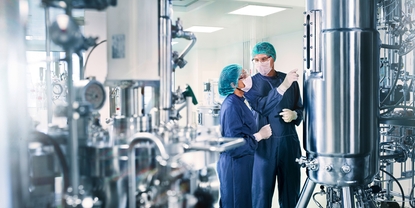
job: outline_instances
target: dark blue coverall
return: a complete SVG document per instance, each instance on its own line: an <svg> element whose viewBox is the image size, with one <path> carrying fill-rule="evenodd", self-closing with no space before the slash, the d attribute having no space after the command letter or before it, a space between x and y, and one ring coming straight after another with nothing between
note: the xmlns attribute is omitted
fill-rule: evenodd
<svg viewBox="0 0 415 208"><path fill-rule="evenodd" d="M300 166L294 159L301 157L301 151L298 136L296 132L295 125L299 125L303 118L303 106L298 83L294 81L292 84L282 96L276 89L284 80L286 74L278 71L276 76L270 77L263 76L258 73L252 77L253 83L252 88L244 95L251 106L257 113L256 117L258 129L269 123L272 130L272 135L269 139L259 142L254 158L253 186L252 188L254 208L271 208L275 185L277 177L278 187L278 195L280 208L294 208L299 198L300 186ZM296 111L297 113L297 119L287 124L279 114L285 108Z"/></svg>
<svg viewBox="0 0 415 208"><path fill-rule="evenodd" d="M221 131L223 137L243 137L246 143L242 146L226 151L221 153L217 166L217 170L220 182L220 208L249 208L252 203L252 196L251 192L252 184L252 172L254 157L254 153L258 143L252 134L256 133L257 128L253 114L244 102L245 98L236 96L235 94L230 94L225 99L222 104L220 113Z"/></svg>

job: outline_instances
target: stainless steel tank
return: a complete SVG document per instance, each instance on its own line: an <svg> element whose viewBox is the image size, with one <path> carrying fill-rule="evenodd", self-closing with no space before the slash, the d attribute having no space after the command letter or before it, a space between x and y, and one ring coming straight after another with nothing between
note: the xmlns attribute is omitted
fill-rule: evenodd
<svg viewBox="0 0 415 208"><path fill-rule="evenodd" d="M379 35L376 29L376 0L308 0L305 17L304 52L305 56L304 93L305 116L304 125L305 139L304 144L309 162L308 169L308 176L314 182L336 187L361 185L370 183L378 171L378 106L378 87Z"/></svg>

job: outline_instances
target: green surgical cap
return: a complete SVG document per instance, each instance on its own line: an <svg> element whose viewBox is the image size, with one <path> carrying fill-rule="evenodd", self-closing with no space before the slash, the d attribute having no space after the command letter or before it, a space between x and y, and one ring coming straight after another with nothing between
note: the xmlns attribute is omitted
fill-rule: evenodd
<svg viewBox="0 0 415 208"><path fill-rule="evenodd" d="M252 57L254 57L259 54L264 54L272 57L275 63L276 59L276 52L274 48L270 43L266 42L259 42L253 47L252 52Z"/></svg>
<svg viewBox="0 0 415 208"><path fill-rule="evenodd" d="M242 72L242 66L241 66L237 64L231 64L223 68L223 69L220 75L218 85L218 90L220 95L225 96L226 96L233 93L235 89L235 88L238 84L238 79ZM232 86L231 82L232 83L234 84Z"/></svg>

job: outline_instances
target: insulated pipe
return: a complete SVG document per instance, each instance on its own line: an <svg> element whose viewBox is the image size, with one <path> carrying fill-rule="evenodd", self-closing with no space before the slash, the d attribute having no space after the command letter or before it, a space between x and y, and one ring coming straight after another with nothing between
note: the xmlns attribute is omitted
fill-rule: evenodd
<svg viewBox="0 0 415 208"><path fill-rule="evenodd" d="M127 140L132 141L129 143L128 156L128 188L129 204L129 208L135 208L136 206L136 198L135 194L136 188L136 178L135 155L135 145L142 141L146 141L149 140L153 142L156 146L159 151L161 156L163 160L167 161L169 159L169 155L167 153L160 138L158 138L155 134L147 133L137 133L133 135Z"/></svg>
<svg viewBox="0 0 415 208"><path fill-rule="evenodd" d="M170 0L160 0L160 20L159 24L160 26L159 30L160 34L159 33L160 42L159 40L160 58L159 62L160 64L160 123L166 124L170 121L170 117L172 106L172 60L171 33L170 4Z"/></svg>

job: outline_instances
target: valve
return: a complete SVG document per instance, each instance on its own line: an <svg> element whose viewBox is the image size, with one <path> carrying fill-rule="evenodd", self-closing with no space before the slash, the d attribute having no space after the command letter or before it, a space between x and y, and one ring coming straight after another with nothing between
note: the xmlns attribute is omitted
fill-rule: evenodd
<svg viewBox="0 0 415 208"><path fill-rule="evenodd" d="M309 169L313 171L317 171L319 168L319 167L318 163L316 159L307 159L307 158L303 156L301 157L296 159L296 163L297 161L300 165L300 166L304 168L304 167Z"/></svg>

